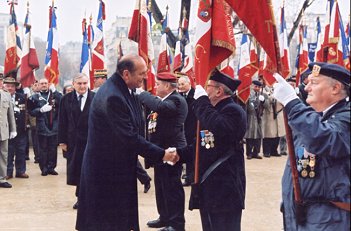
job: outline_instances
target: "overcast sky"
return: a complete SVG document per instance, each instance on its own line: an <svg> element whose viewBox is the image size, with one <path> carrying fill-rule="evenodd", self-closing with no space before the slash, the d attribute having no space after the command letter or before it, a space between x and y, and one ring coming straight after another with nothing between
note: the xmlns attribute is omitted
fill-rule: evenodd
<svg viewBox="0 0 351 231"><path fill-rule="evenodd" d="M96 19L98 11L99 1L97 0L55 0L55 6L57 6L57 12L59 36L60 43L63 44L69 41L81 41L81 21L85 14L88 18L92 13L93 17L93 23L96 24ZM32 26L32 32L34 36L39 37L46 41L48 26L48 6L51 5L52 0L30 0L30 6ZM107 30L115 20L116 16L132 16L133 11L135 4L135 0L105 0L106 10L106 20L104 23L104 30ZM164 12L167 4L169 5L169 22L172 29L174 29L178 27L181 0L156 0L161 11ZM24 22L26 10L26 0L18 0L19 4L15 8L18 21ZM325 8L327 0L316 0L308 10L321 13L325 12ZM350 0L339 0L340 9L343 18L346 19L350 13ZM0 0L0 13L9 13L9 7L6 0ZM194 22L194 12L196 14L197 0L192 0L192 15L190 21L190 28ZM274 12L276 13L283 0L273 0ZM294 12L301 7L294 4L290 12ZM295 0L299 6L302 4L303 0ZM291 5L287 5L286 9L288 11L287 7Z"/></svg>

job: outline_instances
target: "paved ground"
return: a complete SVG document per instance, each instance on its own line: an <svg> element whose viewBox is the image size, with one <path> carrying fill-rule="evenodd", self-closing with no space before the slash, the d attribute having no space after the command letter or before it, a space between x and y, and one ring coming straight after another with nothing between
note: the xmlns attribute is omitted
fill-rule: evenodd
<svg viewBox="0 0 351 231"><path fill-rule="evenodd" d="M76 211L71 208L75 202L74 187L66 185L66 162L59 153L57 172L59 172L59 176L41 176L38 165L33 163L33 156L31 156L31 160L27 161L27 172L31 177L28 179L20 179L14 178L9 181L14 187L11 189L0 188L0 230L13 231L70 231L74 230L76 215ZM282 230L282 218L279 208L281 193L280 181L287 156L284 157L272 157L268 159L258 160L255 159L246 161L247 187L246 208L243 213L242 226L242 231L277 231ZM139 201L139 217L141 230L158 230L147 228L146 223L147 221L158 217L155 202L155 194L153 185L147 194L142 193L143 187L139 183L138 187ZM201 231L201 223L198 211L192 211L186 210L186 231ZM190 188L186 186L186 208L188 201L190 192ZM153 171L148 170L149 174L152 175Z"/></svg>

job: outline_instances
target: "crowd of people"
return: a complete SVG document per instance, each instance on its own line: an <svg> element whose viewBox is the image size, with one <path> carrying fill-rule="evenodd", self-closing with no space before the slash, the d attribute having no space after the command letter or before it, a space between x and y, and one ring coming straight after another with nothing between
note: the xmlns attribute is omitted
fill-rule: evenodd
<svg viewBox="0 0 351 231"><path fill-rule="evenodd" d="M273 75L278 82L269 87L262 78L253 79L247 104L239 103L235 93L241 82L214 68L205 86L192 87L192 80L183 73L156 73L155 96L142 88L148 72L145 61L139 55L127 54L120 59L115 73L108 79L106 70L95 70L94 90L89 88L89 77L80 73L74 76L71 83L64 86L62 95L45 77L34 82L30 88L23 89L13 73L0 76L0 146L0 188L11 188L10 179L14 177L27 179L29 175L26 171L30 139L33 146L34 162L38 163L42 176L59 174L56 169L58 146L67 160L67 184L75 186L77 201L72 207L77 210L76 229L84 231L108 230L140 230L138 216L137 179L143 184L145 194L150 189L152 179L155 187L156 205L159 216L146 224L151 228L158 228L162 231L185 231L185 195L183 187L192 185L189 209L199 209L203 231L241 230L241 218L245 203L246 178L245 173L245 153L247 160L280 157L288 154L283 112L285 111L293 137L295 157L292 162L288 157L282 182L282 208L285 230L345 230L350 227L350 106L349 102L350 72L340 66L324 63L311 63L308 68L301 76L301 85L296 86L294 77L285 80L278 74ZM145 168L154 168L154 179L150 177L138 159L138 155L145 158Z"/></svg>

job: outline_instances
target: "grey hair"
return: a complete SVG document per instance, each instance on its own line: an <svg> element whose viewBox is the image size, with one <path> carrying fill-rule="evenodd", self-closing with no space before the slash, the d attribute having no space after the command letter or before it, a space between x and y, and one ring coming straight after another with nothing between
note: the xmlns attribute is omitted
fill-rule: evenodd
<svg viewBox="0 0 351 231"><path fill-rule="evenodd" d="M225 95L227 95L232 96L234 93L230 88L225 85L221 83L217 83L218 85L218 86L222 87Z"/></svg>
<svg viewBox="0 0 351 231"><path fill-rule="evenodd" d="M350 91L349 87L337 80L329 77L327 78L331 86L333 86L338 83L341 84L341 93L345 99L348 96L350 96Z"/></svg>
<svg viewBox="0 0 351 231"><path fill-rule="evenodd" d="M85 74L83 73L79 73L73 77L73 82L77 81L78 79L85 78L89 81L89 77Z"/></svg>
<svg viewBox="0 0 351 231"><path fill-rule="evenodd" d="M191 82L189 77L185 75L181 75L183 76L180 76L178 80L182 78L183 79L188 83L190 83Z"/></svg>

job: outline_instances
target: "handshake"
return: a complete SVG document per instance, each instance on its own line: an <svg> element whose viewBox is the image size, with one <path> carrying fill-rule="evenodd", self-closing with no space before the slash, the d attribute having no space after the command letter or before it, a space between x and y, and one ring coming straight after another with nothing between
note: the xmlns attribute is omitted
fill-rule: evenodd
<svg viewBox="0 0 351 231"><path fill-rule="evenodd" d="M172 165L176 164L179 160L180 159L177 153L176 148L172 147L169 147L169 148L165 150L165 153L163 159L164 163L166 163L170 165Z"/></svg>

